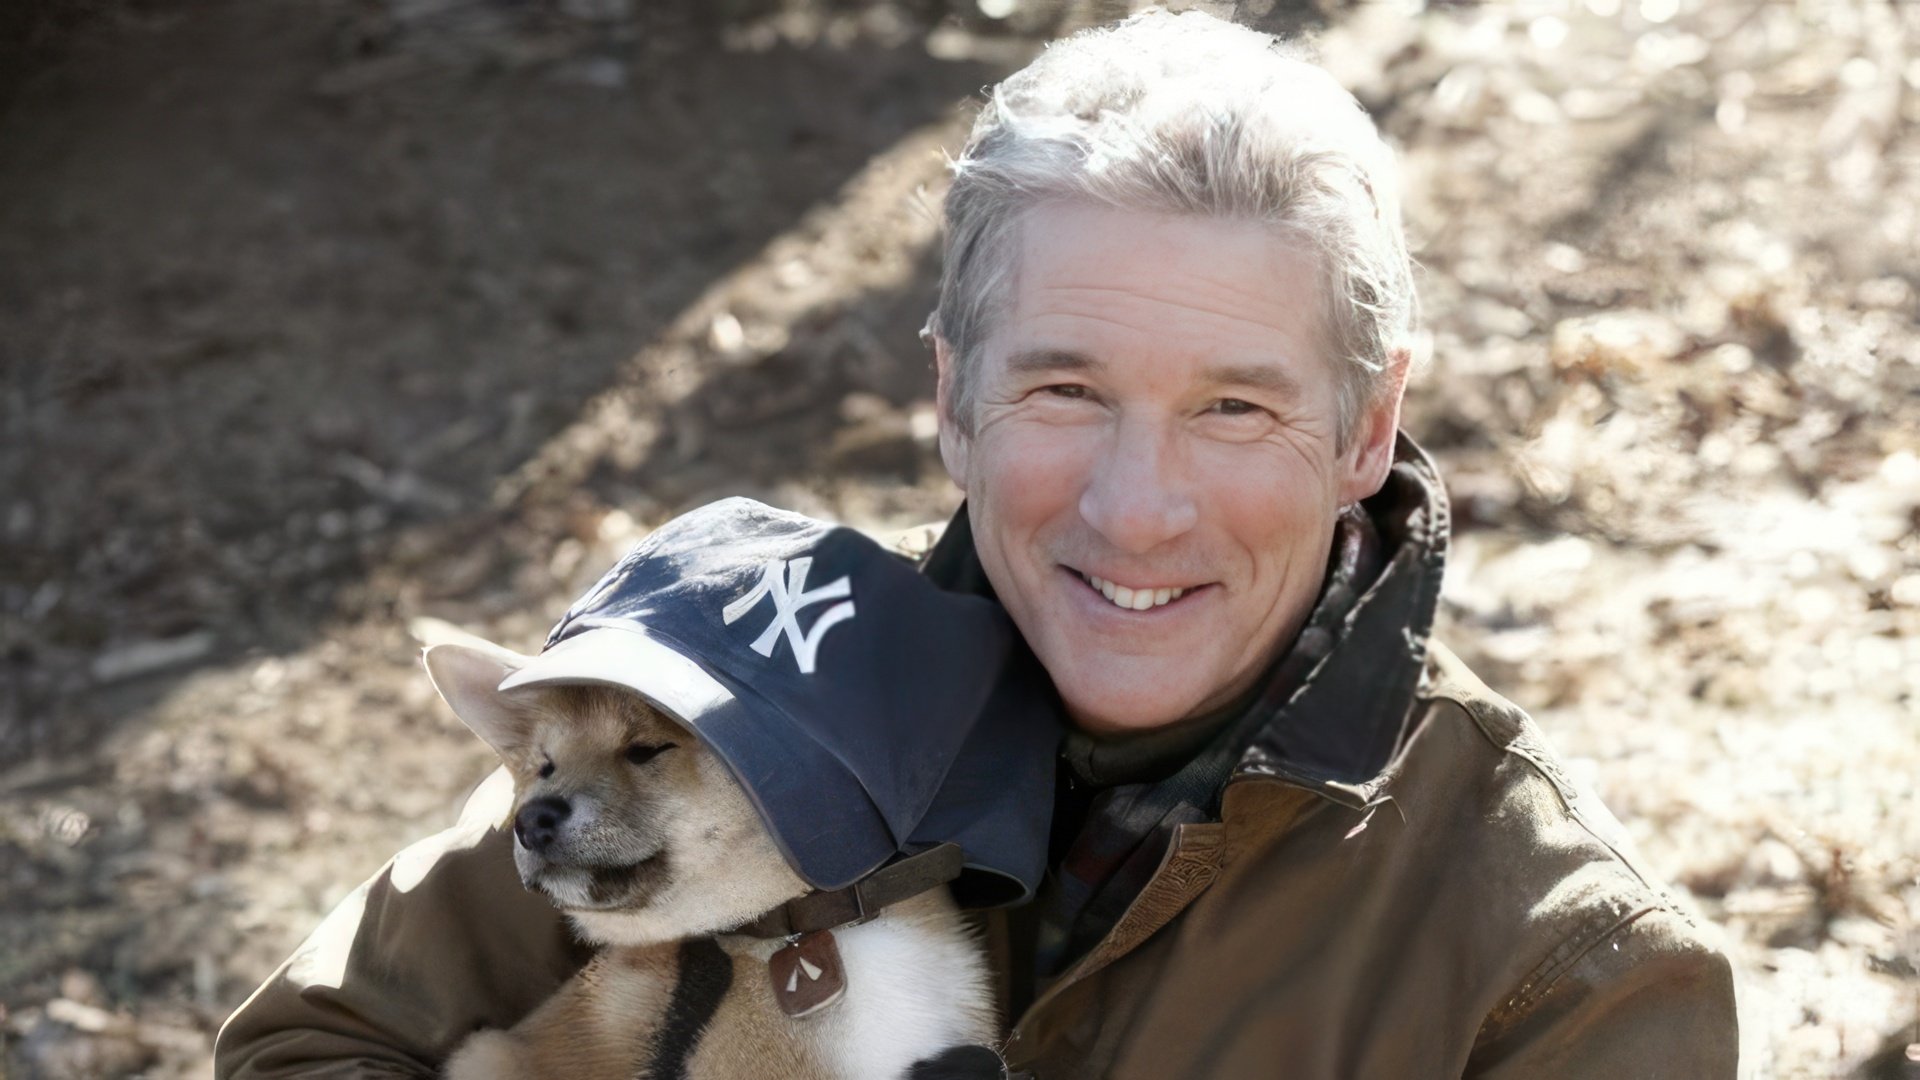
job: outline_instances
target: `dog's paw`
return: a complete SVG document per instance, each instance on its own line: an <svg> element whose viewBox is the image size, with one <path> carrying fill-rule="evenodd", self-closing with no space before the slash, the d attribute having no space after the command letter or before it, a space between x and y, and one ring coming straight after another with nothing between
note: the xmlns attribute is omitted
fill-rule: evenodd
<svg viewBox="0 0 1920 1080"><path fill-rule="evenodd" d="M1004 1080L1007 1074L1003 1061L991 1048L979 1045L964 1045L950 1048L931 1058L924 1059L911 1065L905 1080Z"/></svg>
<svg viewBox="0 0 1920 1080"><path fill-rule="evenodd" d="M447 1062L443 1072L444 1080L530 1080L535 1074L527 1068L521 1052L521 1043L506 1032L497 1030L482 1030L475 1033L459 1046Z"/></svg>

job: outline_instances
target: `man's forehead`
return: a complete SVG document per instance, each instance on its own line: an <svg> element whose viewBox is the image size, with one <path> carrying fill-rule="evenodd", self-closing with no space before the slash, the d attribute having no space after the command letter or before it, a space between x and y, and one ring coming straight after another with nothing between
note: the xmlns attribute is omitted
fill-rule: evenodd
<svg viewBox="0 0 1920 1080"><path fill-rule="evenodd" d="M1021 214L1006 283L1009 314L1017 318L1077 313L1110 319L1116 312L1135 313L1150 328L1174 322L1243 323L1242 331L1290 331L1318 325L1323 291L1318 253L1290 232L1254 221L1097 206L1071 201L1049 201Z"/></svg>
<svg viewBox="0 0 1920 1080"><path fill-rule="evenodd" d="M1177 363L1183 379L1211 386L1248 389L1289 400L1301 400L1327 364L1318 256L1284 231L1245 221L1053 201L1034 206L1022 215L1004 309L988 337L1000 371L1018 379L1045 374L1101 375L1109 365L1151 356L1159 363Z"/></svg>

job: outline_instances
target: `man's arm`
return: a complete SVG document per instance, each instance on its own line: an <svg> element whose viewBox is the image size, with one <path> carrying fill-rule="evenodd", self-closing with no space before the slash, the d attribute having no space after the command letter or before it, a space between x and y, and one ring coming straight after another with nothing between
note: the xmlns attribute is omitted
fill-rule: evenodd
<svg viewBox="0 0 1920 1080"><path fill-rule="evenodd" d="M1588 941L1569 940L1557 953L1566 961L1535 984L1516 988L1515 996L1483 1021L1464 1067L1455 1059L1443 1063L1425 1055L1457 1052L1460 1032L1435 1031L1434 1025L1460 1015L1440 999L1429 1015L1393 1015L1360 1027L1395 1043L1360 1055L1366 1066L1325 1057L1302 1060L1302 1047L1291 1042L1299 1028L1264 1017L1234 1017L1217 1037L1205 1067L1190 1072L1196 1080L1264 1080L1276 1076L1415 1076L1438 1079L1459 1068L1462 1080L1619 1080L1733 1080L1737 1070L1738 1044L1733 985L1727 960L1676 914L1657 908ZM1431 993L1446 994L1449 987L1433 986Z"/></svg>
<svg viewBox="0 0 1920 1080"><path fill-rule="evenodd" d="M1737 1074L1738 1040L1733 981L1729 962L1677 914L1657 908L1593 942L1556 977L1488 1020L1465 1075L1476 1080L1503 1080L1552 1076L1572 1079L1625 1077L1730 1080Z"/></svg>
<svg viewBox="0 0 1920 1080"><path fill-rule="evenodd" d="M588 953L572 939L562 917L546 900L522 888L513 864L510 834L502 827L513 801L510 779L497 771L470 797L457 825L406 849L376 876L349 895L283 966L226 1021L215 1045L215 1075L221 1080L260 1080L285 1077L432 1077L452 1050L478 1027L509 1027L549 996L582 965Z"/></svg>

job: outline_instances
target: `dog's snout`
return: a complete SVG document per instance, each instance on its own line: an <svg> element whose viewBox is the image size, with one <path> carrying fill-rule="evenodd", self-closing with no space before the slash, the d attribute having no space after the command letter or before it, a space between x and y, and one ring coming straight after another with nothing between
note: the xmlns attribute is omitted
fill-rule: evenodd
<svg viewBox="0 0 1920 1080"><path fill-rule="evenodd" d="M521 845L529 851L539 852L551 845L558 835L559 829L571 814L571 807L565 799L554 795L531 800L521 807L515 816L514 831Z"/></svg>

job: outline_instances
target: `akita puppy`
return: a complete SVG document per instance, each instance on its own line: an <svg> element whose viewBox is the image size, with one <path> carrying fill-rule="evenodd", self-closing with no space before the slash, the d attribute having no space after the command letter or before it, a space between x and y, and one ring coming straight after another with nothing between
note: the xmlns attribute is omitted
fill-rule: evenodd
<svg viewBox="0 0 1920 1080"><path fill-rule="evenodd" d="M427 649L424 660L435 685L463 722L497 751L515 781L515 859L523 884L550 897L586 940L608 947L551 999L511 1030L476 1032L445 1067L450 1080L551 1077L573 1080L766 1080L777 1077L828 1080L1001 1076L1000 1059L983 1045L995 1038L996 1018L983 955L943 886L887 906L867 921L798 939L756 936L741 929L809 893L727 765L693 733L631 690L603 685L540 685L502 691L501 683L532 659L496 648L443 643Z"/></svg>

